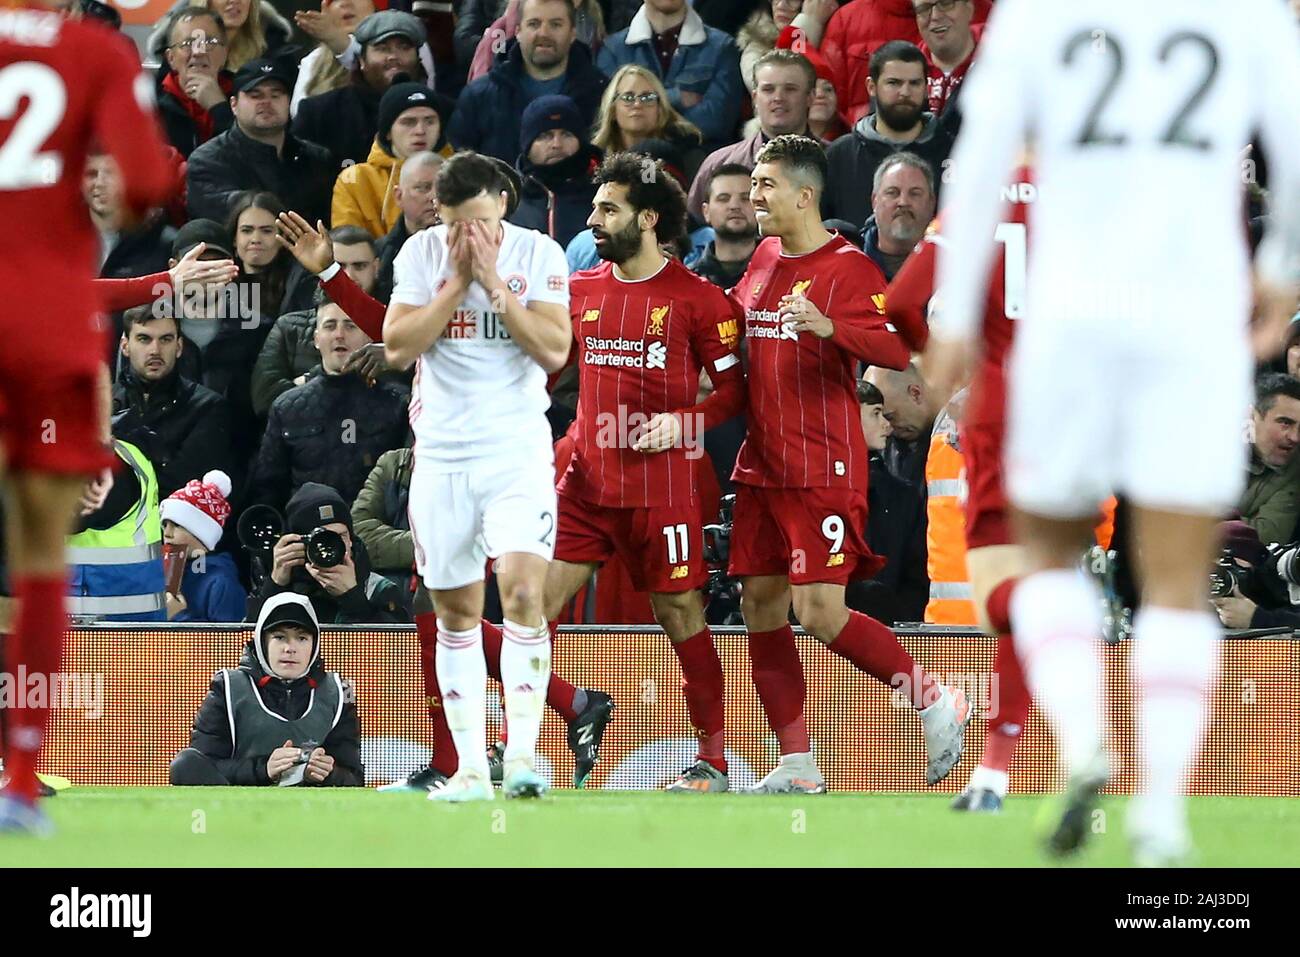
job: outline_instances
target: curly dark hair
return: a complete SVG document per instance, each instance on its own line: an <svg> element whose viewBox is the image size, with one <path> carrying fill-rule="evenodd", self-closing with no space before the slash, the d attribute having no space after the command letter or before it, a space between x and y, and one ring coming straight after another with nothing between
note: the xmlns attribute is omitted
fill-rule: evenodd
<svg viewBox="0 0 1300 957"><path fill-rule="evenodd" d="M658 243L673 244L686 233L687 217L687 200L685 192L672 174L666 171L661 161L642 153L622 152L607 156L594 175L593 181L598 187L605 184L623 185L628 189L628 201L636 212L647 210L659 214L655 229Z"/></svg>

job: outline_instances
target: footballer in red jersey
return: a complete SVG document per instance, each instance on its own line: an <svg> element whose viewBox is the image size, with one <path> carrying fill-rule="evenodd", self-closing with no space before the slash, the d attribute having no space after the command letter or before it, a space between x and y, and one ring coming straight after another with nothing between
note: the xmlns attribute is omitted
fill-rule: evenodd
<svg viewBox="0 0 1300 957"><path fill-rule="evenodd" d="M999 812L1008 789L1007 770L1028 713L1030 697L1011 634L1009 601L1016 582L1028 567L1022 547L1013 543L1003 482L1002 458L1005 432L1006 362L1014 334L1015 320L1022 318L1026 284L1027 212L1037 193L1027 168L1020 168L1004 191L1009 211L995 233L1000 249L989 280L982 322L982 348L959 427L959 446L964 459L968 492L965 507L966 562L981 628L999 638L995 666L999 690L996 713L990 715L984 755L967 785L951 806L958 811ZM934 291L936 253L943 241L937 220L890 285L886 298L888 312L913 349L923 350L928 340L926 313ZM946 398L953 383L930 383Z"/></svg>
<svg viewBox="0 0 1300 957"><path fill-rule="evenodd" d="M649 592L655 617L669 636L682 669L687 707L700 744L696 760L668 789L689 792L728 790L724 750L723 672L705 617L700 590L708 578L703 559L703 523L694 477L706 430L736 415L744 405L744 386L738 350L739 312L721 291L664 254L661 248L685 231L687 198L675 178L641 154L621 153L608 157L593 178L598 187L589 221L603 265L570 278L570 304L580 381L573 456L557 487L559 506L555 554L546 583L546 615L552 621L598 566L616 554L623 560L637 589ZM710 395L697 402L703 371L714 385Z"/></svg>
<svg viewBox="0 0 1300 957"><path fill-rule="evenodd" d="M910 360L907 346L884 314L885 277L865 254L822 226L819 207L827 170L823 148L809 137L787 135L774 138L760 150L752 178L751 197L763 239L731 295L744 311L749 428L732 477L737 485L730 572L742 579L742 609L748 631L755 687L781 750L780 764L755 787L761 793L822 793L826 786L813 758L803 712L807 687L788 617L791 601L802 627L856 667L891 687L904 689L921 716L928 751L927 782L939 782L960 759L970 708L961 691L941 686L919 668L888 627L845 606L845 586L851 578L871 576L883 564L866 545L868 458L856 396L855 366L860 362L900 369Z"/></svg>
<svg viewBox="0 0 1300 957"><path fill-rule="evenodd" d="M108 412L103 361L108 346L93 285L98 239L80 190L82 175L92 140L102 144L121 166L126 204L135 215L164 200L173 180L153 111L152 89L128 40L97 22L67 20L43 6L7 3L0 7L0 220L8 224L0 257L0 285L5 297L0 324L0 458L9 525L8 560L20 612L5 648L9 669L49 675L60 668L67 585L64 548L87 477L108 467L115 457L103 447ZM39 787L35 770L49 718L46 706L30 707L22 697L5 714L6 787L0 794L0 832L46 833L50 826L35 803Z"/></svg>

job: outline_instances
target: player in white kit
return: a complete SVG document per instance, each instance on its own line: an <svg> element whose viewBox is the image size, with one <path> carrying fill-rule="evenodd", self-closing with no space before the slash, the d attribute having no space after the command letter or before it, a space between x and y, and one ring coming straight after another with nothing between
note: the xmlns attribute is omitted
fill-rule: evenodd
<svg viewBox="0 0 1300 957"><path fill-rule="evenodd" d="M1075 567L1099 502L1115 490L1134 502L1135 553L1144 602L1135 624L1134 670L1139 688L1144 786L1129 808L1128 829L1139 863L1177 863L1191 850L1182 788L1203 734L1205 698L1216 673L1220 627L1208 605L1207 574L1217 547L1214 523L1238 502L1246 473L1241 429L1251 398L1251 281L1243 211L1242 150L1257 130L1270 162L1272 219L1255 261L1256 343L1276 355L1300 278L1300 37L1281 0L1091 0L1084 4L999 0L962 95L963 124L945 187L938 305L933 316L936 378L955 380L971 357L994 249L1000 183L1025 142L1033 145L1039 198L1034 213L1025 317L1011 357L1006 477L1032 570L1015 591L1011 608L1017 645L1031 688L1054 727L1071 779L1049 849L1065 854L1079 847L1094 823L1090 812L1110 770L1102 740L1098 597Z"/></svg>
<svg viewBox="0 0 1300 957"><path fill-rule="evenodd" d="M415 439L409 510L418 570L432 597L437 617L436 671L448 723L460 758L459 769L445 788L429 793L434 801L490 800L493 796L486 755L485 704L486 669L481 630L487 559L495 559L504 615L501 668L509 735L504 761L503 790L507 797L539 796L546 788L535 767L535 752L550 670L550 636L542 611L544 584L555 541L556 497L546 378L565 364L571 343L567 265L561 247L547 236L504 222L508 186L498 165L470 151L452 157L441 168L436 186L442 223L408 239L395 261L395 286L383 327L388 362L403 369L418 361L410 412Z"/></svg>

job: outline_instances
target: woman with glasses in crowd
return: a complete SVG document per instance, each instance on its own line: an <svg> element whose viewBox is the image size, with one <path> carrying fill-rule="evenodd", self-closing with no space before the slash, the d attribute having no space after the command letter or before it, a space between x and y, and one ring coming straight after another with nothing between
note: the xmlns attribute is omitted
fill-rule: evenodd
<svg viewBox="0 0 1300 957"><path fill-rule="evenodd" d="M688 183L705 156L700 131L673 107L659 78L643 67L631 64L622 67L615 73L605 90L593 132L592 143L607 155L627 150L643 140L663 140L673 145L683 156L684 171Z"/></svg>

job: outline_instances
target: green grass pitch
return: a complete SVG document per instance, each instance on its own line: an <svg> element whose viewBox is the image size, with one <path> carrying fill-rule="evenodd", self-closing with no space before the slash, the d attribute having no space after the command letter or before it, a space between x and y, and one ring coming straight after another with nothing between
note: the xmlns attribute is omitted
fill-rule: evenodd
<svg viewBox="0 0 1300 957"><path fill-rule="evenodd" d="M1039 851L1034 824L1045 797L1011 797L1002 815L973 817L948 810L949 795L835 793L813 797L748 797L740 795L672 795L651 792L561 791L538 801L505 801L459 806L433 805L419 795L353 790L201 788L74 788L45 803L59 832L48 840L0 836L0 865L13 866L534 866L1035 866L1049 863ZM1300 843L1300 800L1284 798L1193 798L1191 816L1202 866L1291 866ZM1125 866L1128 860L1123 824L1125 798L1103 803L1102 828L1076 862L1086 866Z"/></svg>

